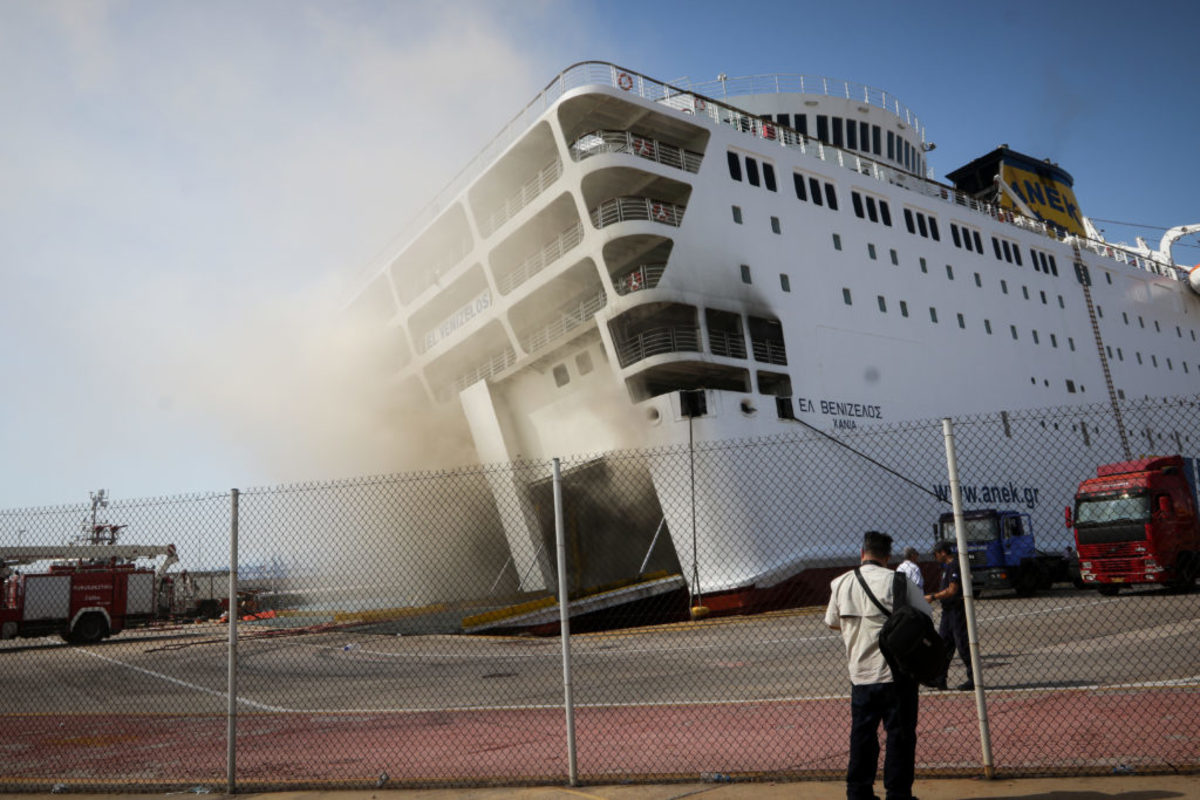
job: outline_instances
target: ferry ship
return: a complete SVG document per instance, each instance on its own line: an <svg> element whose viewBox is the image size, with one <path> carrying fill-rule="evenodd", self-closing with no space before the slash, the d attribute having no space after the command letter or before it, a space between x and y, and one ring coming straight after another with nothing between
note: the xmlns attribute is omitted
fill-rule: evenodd
<svg viewBox="0 0 1200 800"><path fill-rule="evenodd" d="M936 181L927 159L934 148L916 114L885 91L840 80L780 74L674 86L612 63L584 62L565 69L476 156L413 224L404 246L369 267L350 307L374 319L391 349L399 395L460 408L480 464L763 437L794 431L798 421L833 434L896 422L1111 401L1200 391L1200 276L1174 264L1170 245L1200 226L1172 228L1157 246L1109 244L1080 211L1067 170L1002 146ZM790 578L828 554L826 523L785 521L762 510L804 484L805 464L795 464L787 485L768 485L744 467L707 470L697 490L647 468L646 486L657 494L678 567L692 592L735 605ZM491 483L521 590L554 586L545 537L531 508L532 488L495 476ZM628 532L635 565L657 532L651 523ZM610 564L591 577L598 583L637 569ZM846 523L845 550L853 553L863 529ZM696 530L696 502L706 525ZM999 475L1012 465L985 465Z"/></svg>

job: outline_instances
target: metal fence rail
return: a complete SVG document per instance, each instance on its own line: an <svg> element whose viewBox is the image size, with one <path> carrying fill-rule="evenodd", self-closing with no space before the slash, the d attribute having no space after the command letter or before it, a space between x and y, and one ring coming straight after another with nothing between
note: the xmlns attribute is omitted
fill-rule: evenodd
<svg viewBox="0 0 1200 800"><path fill-rule="evenodd" d="M0 640L5 679L0 686L0 792L137 786L151 790L406 786L632 780L694 780L705 774L776 779L840 776L845 767L849 686L842 640L822 623L829 581L855 563L863 530L875 527L920 550L927 583L937 579L930 552L951 496L941 420L823 432L798 424L792 435L563 459L558 482L549 461L111 503L103 513L129 544L174 544L181 562L168 572L223 610L234 566L235 691L230 704L230 622L181 612L89 645L43 637ZM1189 771L1200 769L1195 641L1200 629L1200 595L1177 586L1134 585L1104 596L1073 572L1023 591L976 586L979 662L997 775ZM1101 464L1124 460L1118 423L1136 453L1197 455L1200 397L1122 402L1119 422L1108 404L954 419L961 496L966 509L996 507L1027 514L1041 551L1062 554L1075 543L1063 517L1076 486ZM977 709L971 693L922 690L917 769L921 776L983 773ZM91 509L80 505L0 511L0 546L55 546L76 533ZM567 748L558 583L561 575L569 598L572 719L576 748ZM28 577L50 567L28 563L16 568ZM957 658L951 666L951 685L965 676ZM229 554L236 519L237 558Z"/></svg>

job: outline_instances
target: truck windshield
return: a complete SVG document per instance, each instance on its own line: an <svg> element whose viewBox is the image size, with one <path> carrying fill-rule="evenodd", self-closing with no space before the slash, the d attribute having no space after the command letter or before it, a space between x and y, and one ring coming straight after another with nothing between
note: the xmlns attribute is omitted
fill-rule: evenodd
<svg viewBox="0 0 1200 800"><path fill-rule="evenodd" d="M995 540L997 536L997 521L993 516L983 518L964 518L964 530L966 541L976 543L987 543ZM942 521L942 540L954 541L956 537L953 518Z"/></svg>
<svg viewBox="0 0 1200 800"><path fill-rule="evenodd" d="M1082 499L1078 500L1075 515L1076 526L1098 525L1121 522L1143 522L1151 518L1150 499L1147 493L1125 494Z"/></svg>

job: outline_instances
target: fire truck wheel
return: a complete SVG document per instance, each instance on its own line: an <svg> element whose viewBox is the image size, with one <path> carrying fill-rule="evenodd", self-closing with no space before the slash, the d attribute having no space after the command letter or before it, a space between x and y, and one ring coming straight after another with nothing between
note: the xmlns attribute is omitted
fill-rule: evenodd
<svg viewBox="0 0 1200 800"><path fill-rule="evenodd" d="M86 614L79 619L72 630L69 639L73 644L90 644L98 642L107 634L107 624L100 614Z"/></svg>
<svg viewBox="0 0 1200 800"><path fill-rule="evenodd" d="M1185 593L1192 591L1196 584L1197 574L1200 570L1200 556L1187 552L1179 553L1177 564L1177 572L1178 576L1170 588L1178 592Z"/></svg>

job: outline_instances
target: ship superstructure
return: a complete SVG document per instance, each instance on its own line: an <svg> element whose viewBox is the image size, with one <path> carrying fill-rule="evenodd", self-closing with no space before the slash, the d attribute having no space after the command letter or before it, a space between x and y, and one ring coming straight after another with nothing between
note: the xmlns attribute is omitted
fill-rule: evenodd
<svg viewBox="0 0 1200 800"><path fill-rule="evenodd" d="M436 403L460 404L481 463L766 436L794 429L798 420L833 434L879 423L1194 392L1200 389L1200 301L1171 259L1169 243L1128 247L1104 242L1077 212L1067 173L1002 148L957 172L956 186L932 180L925 129L911 111L885 92L843 81L786 74L676 87L611 64L587 62L563 71L438 198L401 251L375 266L353 305L377 317L395 351L398 391ZM706 478L736 488L743 501L706 508L707 532L666 515L678 562L686 568L706 548L722 556L694 591L737 591L782 580L808 558L805 529L764 532L759 546L730 553L722 533L766 524L753 510L785 487L760 485L751 474L728 474ZM495 479L505 531L525 589L543 586L550 569L524 488ZM1015 164L1012 180L989 181L989 170ZM650 473L646 480L663 496L668 482Z"/></svg>

